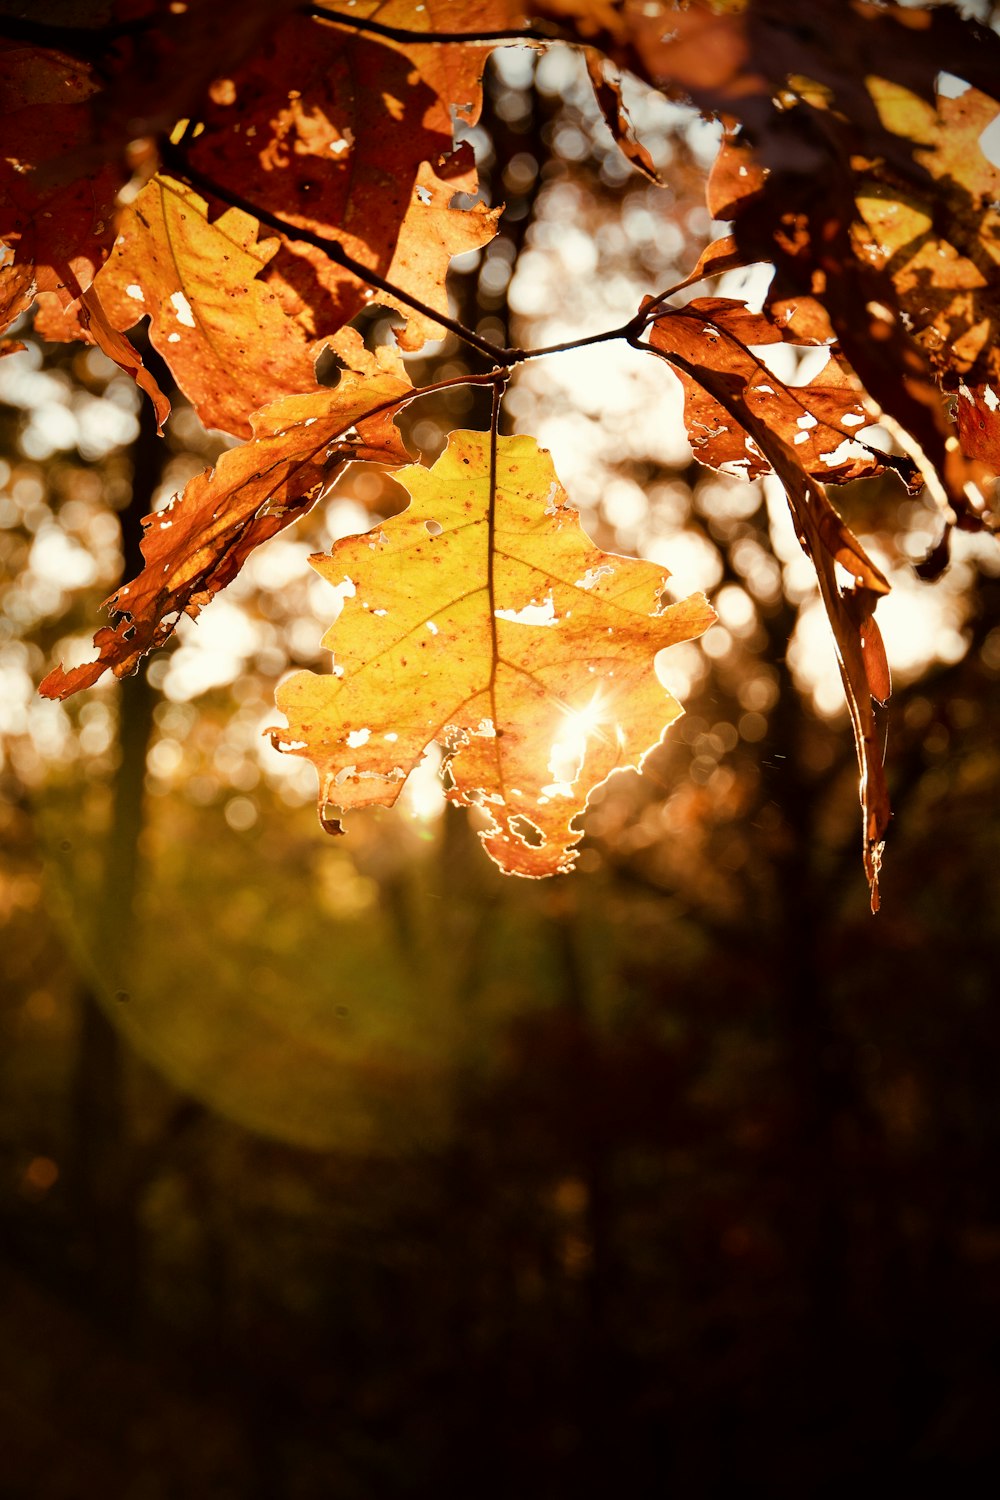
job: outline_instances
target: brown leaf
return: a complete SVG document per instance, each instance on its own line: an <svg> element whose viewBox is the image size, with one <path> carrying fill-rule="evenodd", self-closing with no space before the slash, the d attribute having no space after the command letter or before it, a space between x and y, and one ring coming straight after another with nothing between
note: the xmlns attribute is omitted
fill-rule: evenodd
<svg viewBox="0 0 1000 1500"><path fill-rule="evenodd" d="M647 149L638 139L624 103L620 77L611 63L593 48L587 48L584 53L588 74L598 107L616 143L628 161L650 181L661 186L661 179Z"/></svg>
<svg viewBox="0 0 1000 1500"><path fill-rule="evenodd" d="M992 386L985 384L972 387L963 386L959 388L956 405L957 425L963 451L969 458L979 460L988 465L994 475L1000 475L1000 397Z"/></svg>
<svg viewBox="0 0 1000 1500"><path fill-rule="evenodd" d="M393 357L367 355L357 334L348 330L334 348L356 367L346 371L335 389L282 398L252 415L253 441L224 453L215 467L195 477L169 507L145 518L142 551L146 564L138 577L105 600L104 607L119 618L94 636L99 658L66 672L60 667L50 672L39 689L45 696L62 698L91 685L110 667L119 677L134 673L144 654L166 642L183 612L193 617L237 575L251 551L310 510L345 463L353 459L372 459L396 465L410 460L391 418L413 389Z"/></svg>
<svg viewBox="0 0 1000 1500"><path fill-rule="evenodd" d="M939 72L953 72L986 94L998 92L1000 39L943 5L929 10L851 0L747 0L746 4L718 6L708 0L629 6L596 20L594 7L560 0L559 13L577 17L577 32L669 93L688 93L701 108L722 115L728 132L709 192L711 211L734 215L734 235L746 262L772 261L776 267L773 297L810 296L821 302L850 364L938 495L964 517L970 516L968 485L975 477L964 463L937 386L936 371L954 380L1000 345L995 329L996 247L991 204L976 127L985 114L963 120L953 104L931 137L916 113L931 108ZM871 183L864 206L874 252L855 231L860 180ZM911 117L894 130L887 101L903 95L912 102ZM933 233L906 213L919 202L934 202ZM887 212L899 233L886 241L888 259L877 248ZM895 268L910 274L895 285Z"/></svg>
<svg viewBox="0 0 1000 1500"><path fill-rule="evenodd" d="M673 285L667 295L676 293L703 280L719 275L731 270L741 269L754 262L739 247L734 237L725 236L710 243L701 254L693 270L680 282Z"/></svg>
<svg viewBox="0 0 1000 1500"><path fill-rule="evenodd" d="M873 616L876 599L890 590L887 581L836 512L822 486L807 472L799 453L761 411L753 396L752 367L740 363L737 349L726 348L731 365L722 357L713 363L699 356L699 345L690 320L676 314L659 318L650 330L651 347L669 361L689 390L700 386L713 407L728 417L730 428L754 444L783 484L801 545L814 562L824 604L836 641L842 680L851 717L860 774L864 866L871 890L873 911L878 907L878 883L884 839L891 814L872 699L889 696L888 670ZM835 571L838 563L854 581L853 586L841 588Z"/></svg>
<svg viewBox="0 0 1000 1500"><path fill-rule="evenodd" d="M151 400L156 414L158 432L162 434L163 426L171 410L170 402L151 373L144 365L139 353L124 335L111 326L103 307L96 286L92 286L82 296L79 303L79 314L84 329L102 351L126 373L130 375Z"/></svg>
<svg viewBox="0 0 1000 1500"><path fill-rule="evenodd" d="M0 156L0 240L13 252L0 273L0 310L5 328L30 302L33 290L55 292L64 304L72 301L90 285L114 238L114 202L124 174L95 143L91 102L99 87L88 65L57 52L13 44L0 44L0 117L3 121L3 150Z"/></svg>
<svg viewBox="0 0 1000 1500"><path fill-rule="evenodd" d="M288 17L266 46L213 88L203 113L204 130L186 148L193 166L269 212L320 235L337 239L352 258L384 274L389 266L421 162L434 160L452 151L452 127L446 108L400 51L373 38L352 36L303 16ZM351 277L352 312L363 306L362 287ZM334 265L329 274L334 282L350 275ZM320 314L317 321L325 332L329 321ZM346 308L338 306L337 317L343 321Z"/></svg>
<svg viewBox="0 0 1000 1500"><path fill-rule="evenodd" d="M732 219L763 191L767 176L745 135L730 131L724 136L709 175L706 191L707 208L712 217L718 220Z"/></svg>
<svg viewBox="0 0 1000 1500"><path fill-rule="evenodd" d="M571 869L581 833L573 826L595 788L615 770L639 765L681 709L657 679L652 660L662 647L700 635L715 618L702 595L665 608L660 599L666 575L655 565L600 552L585 536L545 453L528 437L498 438L493 455L489 433L452 432L445 452L431 470L415 465L397 476L414 497L407 510L363 536L346 538L313 564L335 586L350 578L355 589L323 643L337 651L332 675L298 674L278 688L277 704L289 721L275 743L314 762L320 777L320 810L392 804L431 740L447 747L450 800L479 807L489 818L483 844L504 872L533 877Z"/></svg>
<svg viewBox="0 0 1000 1500"><path fill-rule="evenodd" d="M395 48L407 59L439 101L425 116L428 125L450 133L452 110L467 124L475 124L479 117L482 99L481 75L492 47L473 43L460 45L413 42L402 43L386 40L384 44ZM468 0L427 0L419 9L408 0L325 0L324 9L330 12L332 21L339 14L346 22L373 19L384 25L432 35L439 33L476 33L520 24L520 17L511 15L507 0L476 0L471 7Z"/></svg>
<svg viewBox="0 0 1000 1500"><path fill-rule="evenodd" d="M858 442L855 434L870 420L860 402L857 384L834 350L823 369L804 386L785 385L747 345L763 346L787 340L795 309L789 309L784 329L763 315L750 313L743 303L719 298L694 300L682 308L663 311L651 328L652 345L668 354L674 350L692 364L713 372L740 393L741 401L774 433L795 450L799 464L815 478L839 482L880 474L888 467L898 467L909 478L912 466ZM680 373L685 392L685 420L695 457L704 463L754 478L771 468L765 451L749 438L744 428L698 379Z"/></svg>

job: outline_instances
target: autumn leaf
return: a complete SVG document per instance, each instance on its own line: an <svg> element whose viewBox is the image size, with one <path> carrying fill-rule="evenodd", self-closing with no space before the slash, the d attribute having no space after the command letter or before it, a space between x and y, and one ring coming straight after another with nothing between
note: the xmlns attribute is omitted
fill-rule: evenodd
<svg viewBox="0 0 1000 1500"><path fill-rule="evenodd" d="M768 260L777 268L770 297L813 296L819 299L851 366L942 504L966 519L977 513L974 471L963 459L935 376L959 377L996 347L994 311L997 283L991 189L975 126L986 121L989 105L949 102L934 119L935 83L943 69L969 81L982 96L997 92L1000 44L990 29L962 19L947 5L930 10L838 0L771 0L724 6L693 0L678 12L665 3L627 9L601 41L655 85L688 93L701 108L722 115L728 128L708 189L710 213L733 217L733 234L746 263Z"/></svg>
<svg viewBox="0 0 1000 1500"><path fill-rule="evenodd" d="M612 135L626 159L651 182L662 185L649 151L637 137L634 126L624 101L620 74L597 49L587 48L585 54L588 75L597 104Z"/></svg>
<svg viewBox="0 0 1000 1500"><path fill-rule="evenodd" d="M856 192L860 218L854 229L856 254L889 273L901 308L934 366L946 374L956 374L971 381L1000 378L1000 173L981 148L984 132L1000 118L1000 103L970 87L955 97L938 97L935 106L905 89L874 78L868 84L885 129L913 144L915 162L927 172L925 182L894 180L884 172L861 178Z"/></svg>
<svg viewBox="0 0 1000 1500"><path fill-rule="evenodd" d="M212 87L203 115L204 128L186 149L191 164L291 224L337 240L355 261L384 273L389 266L422 161L433 162L453 151L452 125L446 101L440 101L401 52L374 39L351 36L304 16L290 17L272 37L269 46ZM333 287L350 273L330 262L326 280L328 297L334 289L339 322L333 328L320 310L317 325L331 332L363 305L363 286L350 277L350 307L343 291Z"/></svg>
<svg viewBox="0 0 1000 1500"><path fill-rule="evenodd" d="M662 316L650 327L650 347L665 358L681 377L687 392L699 387L732 432L717 434L716 442L742 439L745 447L752 443L782 482L799 541L815 567L823 601L834 635L843 685L852 723L860 776L864 864L871 891L872 910L879 908L878 884L884 840L891 813L873 702L884 702L890 694L889 670L874 612L879 597L889 592L889 584L837 513L821 484L809 473L798 451L753 401L753 374L747 366L741 366L735 347L730 367L724 353L713 362L696 363L698 344L683 314ZM838 566L852 583L842 587L837 574Z"/></svg>
<svg viewBox="0 0 1000 1500"><path fill-rule="evenodd" d="M569 870L581 834L573 825L595 788L617 769L639 765L682 709L656 677L653 658L660 649L703 633L715 617L701 594L664 607L662 567L601 552L585 537L546 452L529 437L498 438L492 451L489 433L454 432L433 469L413 465L396 476L413 497L408 509L365 535L347 538L312 563L331 584L354 588L323 644L336 652L331 676L301 672L279 687L276 700L289 725L275 734L278 747L312 760L319 774L320 815L330 803L344 809L392 804L427 746L435 739L447 749L449 797L456 803L480 807L490 820L482 841L504 872L536 877Z"/></svg>
<svg viewBox="0 0 1000 1500"><path fill-rule="evenodd" d="M7 327L30 303L36 290L56 294L64 306L90 285L114 238L114 202L124 174L95 143L90 104L99 87L86 63L39 48L0 43L0 115L4 145L0 157L0 239L12 253L0 271L0 328Z"/></svg>
<svg viewBox="0 0 1000 1500"><path fill-rule="evenodd" d="M447 271L452 257L483 247L495 237L503 205L490 208L480 202L465 210L450 206L455 184L438 178L426 163L419 171L411 209L401 227L397 248L389 273L389 280L417 291L430 313L418 312L403 306L406 325L395 334L400 347L408 351L418 350L426 340L443 337L444 329L428 314L436 311L448 315Z"/></svg>
<svg viewBox="0 0 1000 1500"><path fill-rule="evenodd" d="M144 188L122 220L114 250L94 283L112 326L125 331L149 314L151 341L165 359L205 425L243 436L251 431L247 414L282 394L316 389L314 364L319 348L310 315L299 306L290 312L279 293L266 278L266 271L280 244L277 237L258 240L258 222L235 207L210 220L207 202L189 186L160 174Z"/></svg>
<svg viewBox="0 0 1000 1500"><path fill-rule="evenodd" d="M520 18L506 0L427 0L418 7L411 0L324 0L323 9L334 23L338 17L349 26L372 21L379 25L428 35L427 43L415 39L404 43L383 37L385 44L394 47L406 58L439 101L426 115L426 124L450 131L452 111L466 124L475 124L480 114L482 98L482 74L491 47L474 43L434 45L434 35L484 32L517 24Z"/></svg>
<svg viewBox="0 0 1000 1500"><path fill-rule="evenodd" d="M810 322L810 311L795 302L783 309L781 318L750 312L742 301L702 297L681 308L664 310L653 325L652 340L656 348L680 353L703 369L717 371L723 380L738 387L741 400L776 434L795 450L798 464L819 480L843 482L897 468L909 482L914 478L910 462L878 451L857 440L857 432L871 421L861 403L858 384L834 349L828 351L826 365L803 386L782 382L753 349L777 343L812 342L796 331L798 319ZM709 465L753 479L771 467L765 455L699 381L678 369L685 393L685 421L695 457Z"/></svg>
<svg viewBox="0 0 1000 1500"><path fill-rule="evenodd" d="M161 434L170 411L170 403L152 374L145 366L139 353L126 337L112 326L103 307L96 286L91 286L79 299L77 315L81 322L84 333L115 363L135 380L140 389L148 395L154 407L158 430Z"/></svg>
<svg viewBox="0 0 1000 1500"><path fill-rule="evenodd" d="M238 574L250 553L308 511L347 461L365 458L398 465L410 460L390 417L414 391L398 363L391 355L368 355L355 332L346 331L334 348L355 367L345 371L336 389L282 398L252 415L253 441L223 453L216 466L195 477L169 507L146 518L142 549L145 565L138 577L105 600L104 608L119 618L94 636L99 658L67 671L58 666L45 679L39 688L44 696L64 698L93 684L110 667L119 678L134 672L145 653L166 643L183 612L193 617Z"/></svg>

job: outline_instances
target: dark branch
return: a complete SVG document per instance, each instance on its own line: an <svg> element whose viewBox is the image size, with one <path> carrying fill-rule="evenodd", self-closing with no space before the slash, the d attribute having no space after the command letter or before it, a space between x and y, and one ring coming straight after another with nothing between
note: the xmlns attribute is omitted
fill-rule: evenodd
<svg viewBox="0 0 1000 1500"><path fill-rule="evenodd" d="M94 27L64 25L31 18L6 16L0 17L0 36L7 40L48 48L85 61L99 62L106 59L109 50L119 39L147 31L149 26L148 20L135 20Z"/></svg>
<svg viewBox="0 0 1000 1500"><path fill-rule="evenodd" d="M367 33L405 44L464 44L471 45L510 41L547 43L559 39L556 34L530 27L490 29L480 31L446 32L434 30L422 31L393 26L374 20L331 12L319 4L305 4L302 8L305 13L319 20L360 33Z"/></svg>
<svg viewBox="0 0 1000 1500"><path fill-rule="evenodd" d="M515 354L519 357L508 362L514 364L533 359L555 354L572 351L597 344L623 339L630 342L644 330L647 321L645 310L624 324L604 331L553 345L520 351L508 350L502 352L513 355Z"/></svg>
<svg viewBox="0 0 1000 1500"><path fill-rule="evenodd" d="M290 239L312 245L360 280L447 329L467 345L488 358L498 367L509 369L527 360L623 338L630 339L645 327L646 315L641 313L624 325L599 333L537 349L495 346L457 320L438 311L347 254L339 241L292 224L191 166L180 147L164 139L160 145L161 162L170 172L193 187L244 212Z"/></svg>
<svg viewBox="0 0 1000 1500"><path fill-rule="evenodd" d="M195 188L244 212L290 239L313 246L362 281L452 332L465 343L498 364L516 363L523 356L521 351L501 350L451 317L431 307L348 255L339 241L297 226L263 208L190 165L183 153L169 141L160 141L160 156L164 165L173 174ZM517 352L518 360L506 358L513 352Z"/></svg>

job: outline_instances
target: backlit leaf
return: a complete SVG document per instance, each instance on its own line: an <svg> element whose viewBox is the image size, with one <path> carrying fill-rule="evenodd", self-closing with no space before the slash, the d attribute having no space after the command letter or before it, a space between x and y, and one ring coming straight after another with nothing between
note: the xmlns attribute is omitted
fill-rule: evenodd
<svg viewBox="0 0 1000 1500"><path fill-rule="evenodd" d="M804 385L785 384L752 349L782 342L798 343L795 326L800 309L796 303L787 308L782 322L749 312L742 302L717 299L695 299L683 308L664 311L651 329L653 345L667 353L675 351L739 388L741 400L776 434L795 450L797 461L813 478L839 482L877 474L896 466L910 479L913 465L872 449L857 440L857 432L870 421L860 401L858 384L833 349L821 371ZM685 420L695 457L705 463L752 479L771 468L767 457L700 382L679 371L685 391Z"/></svg>
<svg viewBox="0 0 1000 1500"><path fill-rule="evenodd" d="M650 330L651 347L664 356L684 379L686 389L698 386L728 419L726 425L754 444L784 486L799 542L815 566L823 600L836 642L840 671L852 723L860 774L864 863L871 890L872 909L878 909L878 883L884 839L891 813L873 702L886 700L890 690L889 673L874 610L879 597L889 592L889 584L835 510L822 486L809 474L796 449L754 406L752 373L735 359L729 369L722 358L714 364L697 362L698 344L684 315L660 317ZM842 585L837 573L838 565L850 582Z"/></svg>
<svg viewBox="0 0 1000 1500"><path fill-rule="evenodd" d="M546 452L529 437L498 438L493 455L488 433L455 432L433 469L411 466L397 476L414 497L406 511L364 535L347 538L312 562L332 585L353 584L340 617L323 641L336 654L331 676L300 673L279 687L276 702L289 721L276 743L313 761L320 776L320 813L331 803L343 809L392 804L427 746L435 739L447 749L451 800L480 807L491 822L481 838L504 872L538 877L570 869L581 834L573 825L594 789L616 769L639 765L682 709L660 683L652 664L659 649L701 634L715 617L701 594L669 607L660 602L666 575L659 566L601 552L584 535Z"/></svg>
<svg viewBox="0 0 1000 1500"><path fill-rule="evenodd" d="M149 314L151 341L167 362L204 424L239 435L251 432L247 414L284 393L315 389L314 360L319 348L310 315L301 306L289 308L265 273L281 242L274 237L258 241L258 223L235 207L210 220L206 201L185 184L160 174L144 188L123 218L114 250L95 283L112 326L124 331Z"/></svg>
<svg viewBox="0 0 1000 1500"><path fill-rule="evenodd" d="M253 415L254 440L223 453L216 466L195 477L169 507L146 518L142 550L146 565L136 579L107 598L103 606L118 618L94 636L99 658L66 672L60 666L49 673L39 689L45 696L62 698L91 685L110 667L119 677L134 673L143 655L167 641L183 612L193 617L236 576L251 551L307 512L350 459L374 459L396 465L410 458L390 417L413 390L405 376L390 360L367 355L356 334L348 332L338 341L337 350L358 368L346 371L335 389L282 398Z"/></svg>

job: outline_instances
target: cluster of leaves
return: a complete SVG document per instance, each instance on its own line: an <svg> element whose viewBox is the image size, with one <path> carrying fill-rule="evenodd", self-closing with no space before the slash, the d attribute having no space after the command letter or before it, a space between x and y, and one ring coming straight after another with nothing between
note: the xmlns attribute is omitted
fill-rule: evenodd
<svg viewBox="0 0 1000 1500"><path fill-rule="evenodd" d="M453 119L475 123L489 47L511 41L583 48L600 110L635 170L656 173L624 110L619 69L723 122L724 136L706 188L710 215L732 223L678 287L652 289L629 323L577 343L619 338L667 362L684 386L686 427L697 460L751 478L772 471L781 482L835 634L860 767L864 861L874 900L889 809L876 714L891 688L874 610L890 586L836 511L825 487L892 471L912 493L925 489L941 509L941 540L923 571L945 567L950 527L990 528L1000 449L1000 355L997 351L1000 174L982 147L999 114L1000 38L945 6L924 9L845 0L690 0L686 3L482 0L329 0L309 5L111 0L84 28L0 17L4 149L0 156L0 312L7 327L33 303L44 336L93 342L138 380L164 422L170 407L127 334L139 320L204 424L243 440L146 524L143 571L107 601L113 622L96 633L97 661L47 676L41 691L60 697L92 684L108 667L121 677L234 578L251 552L311 508L347 462L394 465L414 501L401 516L313 561L345 598L327 643L336 653L332 676L296 675L277 695L290 724L277 743L317 765L321 810L391 802L430 741L444 745L449 796L486 812L485 845L503 869L533 876L570 868L588 794L616 768L638 765L680 709L657 682L653 655L708 628L713 614L701 595L667 608L662 568L600 552L583 536L545 453L530 439L498 436L501 400L511 368L552 350L499 348L449 315L445 279L450 259L493 238L501 212L475 201L475 162L453 139ZM414 388L395 349L368 350L350 321L375 299L401 316L396 342L410 352L448 330L483 359L483 371L445 381L493 388L490 433L456 432L434 469L412 463L393 418L430 387ZM774 268L761 309L717 295L676 300L701 281L756 263ZM826 350L823 369L804 385L781 381L765 358L770 345ZM336 385L317 375L319 356L340 370ZM881 447L858 439L877 423Z"/></svg>

